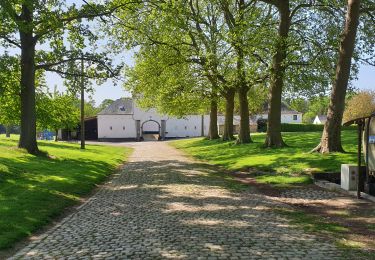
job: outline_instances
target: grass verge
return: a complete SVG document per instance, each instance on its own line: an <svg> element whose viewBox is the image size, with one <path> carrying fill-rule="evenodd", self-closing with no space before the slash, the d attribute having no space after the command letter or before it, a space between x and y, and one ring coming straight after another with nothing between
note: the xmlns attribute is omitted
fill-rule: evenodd
<svg viewBox="0 0 375 260"><path fill-rule="evenodd" d="M16 242L50 222L52 218L60 214L64 209L77 203L80 198L88 194L99 183L103 181L123 162L131 152L130 148L88 145L86 150L80 150L78 144L47 142L39 142L39 148L50 156L32 156L17 147L17 138L8 139L0 136L0 249L5 249L10 247Z"/></svg>
<svg viewBox="0 0 375 260"><path fill-rule="evenodd" d="M201 138L188 139L178 140L170 143L171 145L200 160L206 161L211 164L221 166L229 170L248 170L253 173L258 182L270 184L276 186L284 187L295 184L307 184L312 182L309 173L314 172L338 172L342 163L356 163L356 145L357 139L355 131L348 130L343 132L342 137L343 146L347 153L335 153L324 155L310 152L319 142L321 133L317 132L309 132L283 133L284 140L289 146L280 149L264 148L262 146L266 135L262 133L253 134L252 137L254 142L249 144L237 145L232 142L224 142L220 140L209 140Z"/></svg>

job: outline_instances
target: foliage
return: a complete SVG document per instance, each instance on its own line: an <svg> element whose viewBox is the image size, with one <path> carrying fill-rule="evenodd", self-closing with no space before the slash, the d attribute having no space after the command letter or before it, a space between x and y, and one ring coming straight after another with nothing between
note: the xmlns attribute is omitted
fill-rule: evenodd
<svg viewBox="0 0 375 260"><path fill-rule="evenodd" d="M356 118L365 117L370 115L375 112L375 91L372 91L368 90L366 91L361 91L357 94L351 97L347 102L346 108L344 112L343 122L346 122Z"/></svg>
<svg viewBox="0 0 375 260"><path fill-rule="evenodd" d="M20 75L21 117L21 134L19 146L27 149L28 153L37 154L38 150L36 139L36 128L35 83L37 71L41 73L45 71L58 72L61 76L72 79L82 76L103 79L114 75L120 70L113 70L111 60L107 57L106 52L100 53L95 43L99 40L96 35L90 31L89 23L97 17L102 17L110 14L120 6L113 6L109 3L99 4L85 2L79 7L75 4L59 0L34 1L28 0L17 0L13 1L0 1L0 42L5 48L10 49L13 53L17 53L16 48L21 54L20 61ZM76 72L74 64L76 60L87 61L90 67L85 70L86 74ZM91 50L87 49L90 44Z"/></svg>
<svg viewBox="0 0 375 260"><path fill-rule="evenodd" d="M312 132L319 131L319 132L323 131L324 125L322 124L293 124L283 123L282 125L281 123L282 131L283 132ZM346 130L355 130L356 128L356 126L351 126L349 127L344 127L341 129Z"/></svg>
<svg viewBox="0 0 375 260"><path fill-rule="evenodd" d="M114 100L110 99L104 99L101 104L97 107L97 111L100 112L106 108L114 102Z"/></svg>
<svg viewBox="0 0 375 260"><path fill-rule="evenodd" d="M319 97L314 97L310 100L308 102L308 108L307 112L303 115L303 122L306 123L312 123L314 119L317 115L324 115L327 113L329 102L329 97L327 96L317 96Z"/></svg>
<svg viewBox="0 0 375 260"><path fill-rule="evenodd" d="M6 55L0 56L0 119L0 123L6 125L15 125L19 124L20 118L20 96L19 77L20 73L19 66L17 58Z"/></svg>
<svg viewBox="0 0 375 260"><path fill-rule="evenodd" d="M20 94L21 90L19 81L20 75L20 71L18 57L9 56L6 54L0 57L0 82L2 82L1 87L2 94L0 96L0 123L7 125L19 125L20 123L21 98ZM51 95L45 84L44 79L44 75L41 71L36 74L36 103L37 123L40 128L47 128L47 121L51 120L51 101L50 103Z"/></svg>
<svg viewBox="0 0 375 260"><path fill-rule="evenodd" d="M302 98L294 98L296 99L292 99L288 102L291 109L302 113L304 114L304 113L308 112L309 108L309 103L306 99Z"/></svg>
<svg viewBox="0 0 375 260"><path fill-rule="evenodd" d="M48 129L52 130L63 129L74 129L78 125L79 119L79 110L77 106L76 107L75 97L70 94L66 93L61 93L55 92L51 100L50 115L50 121L46 124Z"/></svg>
<svg viewBox="0 0 375 260"><path fill-rule="evenodd" d="M356 131L343 131L343 143L347 153L343 154L338 153L325 155L317 153L310 153L311 149L316 145L316 141L319 140L321 134L317 132L284 133L285 138L290 146L278 149L264 149L262 145L263 144L264 134L253 134L254 143L237 146L231 142L213 141L198 138L187 140L181 140L173 142L172 145L184 151L198 159L206 161L213 164L222 166L230 170L249 169L253 169L258 172L267 172L275 176L286 174L294 174L316 172L339 172L342 163L356 163L357 134Z"/></svg>
<svg viewBox="0 0 375 260"><path fill-rule="evenodd" d="M28 155L23 150L15 149L17 139L8 140L0 137L0 220L0 249L7 248L51 221L55 217L59 215L66 207L71 206L80 202L80 198L88 194L96 185L104 180L130 153L130 148L99 146L89 146L82 152L76 144L45 142L39 142L40 147L50 155L46 157L39 157Z"/></svg>

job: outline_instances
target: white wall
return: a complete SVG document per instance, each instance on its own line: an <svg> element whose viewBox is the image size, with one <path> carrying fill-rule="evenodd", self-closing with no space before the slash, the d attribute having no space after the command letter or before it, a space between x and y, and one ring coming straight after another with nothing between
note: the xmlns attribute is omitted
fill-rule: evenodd
<svg viewBox="0 0 375 260"><path fill-rule="evenodd" d="M172 118L174 117L169 118L166 122L166 133L167 131L166 137L196 137L201 136L201 132L202 117L199 115L193 115L191 116L187 116L184 118L178 119L180 118ZM208 134L208 128L209 120L206 120L210 117L205 116L204 129Z"/></svg>
<svg viewBox="0 0 375 260"><path fill-rule="evenodd" d="M302 114L298 113L299 114L281 114L281 123L302 123ZM261 118L264 119L268 119L268 114L260 114L255 116L257 120ZM294 120L294 115L298 116L297 117L297 120Z"/></svg>
<svg viewBox="0 0 375 260"><path fill-rule="evenodd" d="M113 138L136 138L136 127L135 122L132 117L132 115L98 115L98 139Z"/></svg>
<svg viewBox="0 0 375 260"><path fill-rule="evenodd" d="M143 110L134 105L133 109L134 115L98 115L98 139L115 138L129 138L136 139L136 120L140 120L140 124L143 125L143 131L158 131L158 125L154 122L148 120L154 120L161 124L161 120L166 120L166 137L196 137L201 136L202 128L201 129L202 119L201 115L193 115L182 118L171 117L164 115L159 115L155 109ZM204 134L208 136L209 126L209 115L204 115Z"/></svg>

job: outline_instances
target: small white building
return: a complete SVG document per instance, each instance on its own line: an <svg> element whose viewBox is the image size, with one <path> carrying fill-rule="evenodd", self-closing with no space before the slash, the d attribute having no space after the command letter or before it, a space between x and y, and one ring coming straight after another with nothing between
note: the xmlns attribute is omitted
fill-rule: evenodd
<svg viewBox="0 0 375 260"><path fill-rule="evenodd" d="M97 115L98 133L98 140L105 141L133 140L154 139L176 138L187 137L196 137L208 135L209 125L209 116L197 115L189 115L182 118L173 117L165 115L161 115L154 109L145 110L137 106L136 101L130 98L122 98L115 101Z"/></svg>
<svg viewBox="0 0 375 260"><path fill-rule="evenodd" d="M317 115L314 120L313 123L314 124L325 124L325 123L327 120L327 116L325 115Z"/></svg>
<svg viewBox="0 0 375 260"><path fill-rule="evenodd" d="M281 123L302 123L302 113L297 111L286 109L282 109L281 112ZM256 116L256 120L261 119L268 119L268 112L264 112L257 115Z"/></svg>

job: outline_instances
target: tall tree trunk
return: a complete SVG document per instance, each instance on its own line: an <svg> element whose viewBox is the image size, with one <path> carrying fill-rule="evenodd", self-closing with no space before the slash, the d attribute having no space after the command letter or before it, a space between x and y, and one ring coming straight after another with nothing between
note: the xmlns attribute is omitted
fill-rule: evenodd
<svg viewBox="0 0 375 260"><path fill-rule="evenodd" d="M38 149L36 137L36 120L35 97L35 41L32 30L27 25L31 25L33 19L32 14L32 10L29 9L29 5L22 5L22 14L25 24L20 30L21 50L21 82L20 80L21 88L21 131L19 143L19 147L26 149L30 154L38 154Z"/></svg>
<svg viewBox="0 0 375 260"><path fill-rule="evenodd" d="M233 88L229 88L228 90L227 88L225 95L226 103L225 112L225 116L224 129L222 138L224 141L233 140L234 138L233 134L234 132L233 124L234 112L234 107L235 89Z"/></svg>
<svg viewBox="0 0 375 260"><path fill-rule="evenodd" d="M248 99L247 95L249 90L246 80L245 70L244 55L242 48L241 47L237 49L237 86L239 98L240 126L240 131L238 136L237 143L243 144L252 142L250 135L249 114L249 110ZM241 38L240 41L241 43Z"/></svg>
<svg viewBox="0 0 375 260"><path fill-rule="evenodd" d="M238 89L239 100L240 120L240 130L237 142L238 143L242 144L247 143L251 143L252 141L250 136L249 113L248 99L247 94L249 89L245 86L242 87Z"/></svg>
<svg viewBox="0 0 375 260"><path fill-rule="evenodd" d="M214 99L211 100L210 109L210 121L209 130L209 134L208 138L211 140L218 139L220 138L218 133L217 118L217 114L218 108L217 101Z"/></svg>
<svg viewBox="0 0 375 260"><path fill-rule="evenodd" d="M276 52L273 58L273 63L271 73L271 82L269 95L268 120L267 131L265 143L265 147L281 147L286 146L281 135L281 104L282 92L284 81L285 69L285 61L287 54L287 42L290 26L290 17L289 0L284 1L284 2L277 5L280 17L279 27L278 34L278 39L276 43Z"/></svg>
<svg viewBox="0 0 375 260"><path fill-rule="evenodd" d="M6 138L10 138L11 132L11 126L10 125L6 125L5 127L6 133Z"/></svg>
<svg viewBox="0 0 375 260"><path fill-rule="evenodd" d="M85 85L83 73L84 73L84 66L83 59L81 59L81 71L82 75L81 80L81 100L80 109L81 115L80 122L81 120L80 133L80 137L81 141L80 146L81 149L85 149L85 116L84 112L85 100L85 88L84 83Z"/></svg>
<svg viewBox="0 0 375 260"><path fill-rule="evenodd" d="M55 142L58 142L58 129L55 129Z"/></svg>
<svg viewBox="0 0 375 260"><path fill-rule="evenodd" d="M342 36L340 46L338 62L336 68L335 80L333 85L330 99L330 103L327 114L327 120L325 124L320 144L313 150L323 153L338 152L343 152L341 141L341 127L345 104L345 100L349 78L350 77L351 61L355 46L356 35L359 22L360 12L360 0L348 0L348 4L345 27Z"/></svg>

